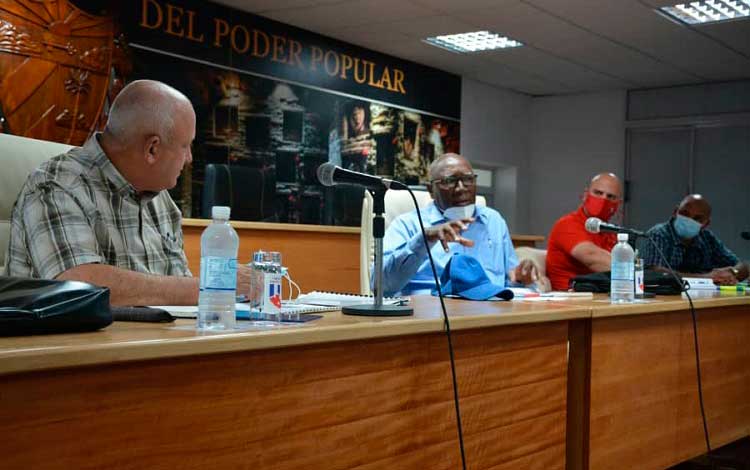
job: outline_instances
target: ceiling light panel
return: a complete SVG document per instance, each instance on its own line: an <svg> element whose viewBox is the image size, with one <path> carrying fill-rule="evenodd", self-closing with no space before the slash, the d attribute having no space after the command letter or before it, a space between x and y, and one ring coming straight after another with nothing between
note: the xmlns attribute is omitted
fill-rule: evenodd
<svg viewBox="0 0 750 470"><path fill-rule="evenodd" d="M672 6L659 7L657 11L664 14L673 19L690 25L720 22L741 19L750 17L750 0L705 0L679 4Z"/></svg>
<svg viewBox="0 0 750 470"><path fill-rule="evenodd" d="M524 45L520 42L489 31L477 31L466 33L428 37L425 41L430 44L456 52L465 53L485 51L498 49L518 47Z"/></svg>

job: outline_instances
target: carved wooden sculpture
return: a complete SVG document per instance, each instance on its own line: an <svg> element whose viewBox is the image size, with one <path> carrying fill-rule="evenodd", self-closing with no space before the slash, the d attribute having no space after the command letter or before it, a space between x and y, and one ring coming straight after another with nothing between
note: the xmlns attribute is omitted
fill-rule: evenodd
<svg viewBox="0 0 750 470"><path fill-rule="evenodd" d="M0 0L0 112L4 118L4 131L18 135L79 145L97 128L108 90L112 67L114 23L112 17L99 17L87 14L64 0Z"/></svg>

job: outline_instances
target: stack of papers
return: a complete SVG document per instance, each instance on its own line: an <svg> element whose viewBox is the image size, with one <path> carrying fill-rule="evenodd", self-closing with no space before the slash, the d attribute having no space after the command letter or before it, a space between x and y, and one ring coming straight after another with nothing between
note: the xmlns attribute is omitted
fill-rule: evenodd
<svg viewBox="0 0 750 470"><path fill-rule="evenodd" d="M713 290L717 290L717 286L716 286L711 278L684 277L682 279L687 282L691 290L704 289Z"/></svg>
<svg viewBox="0 0 750 470"><path fill-rule="evenodd" d="M309 293L300 295L293 301L297 304L302 304L339 307L344 306L364 304L372 304L374 301L374 297L354 294L331 292L314 291ZM407 298L391 298L387 297L383 299L383 305L402 305L409 302Z"/></svg>

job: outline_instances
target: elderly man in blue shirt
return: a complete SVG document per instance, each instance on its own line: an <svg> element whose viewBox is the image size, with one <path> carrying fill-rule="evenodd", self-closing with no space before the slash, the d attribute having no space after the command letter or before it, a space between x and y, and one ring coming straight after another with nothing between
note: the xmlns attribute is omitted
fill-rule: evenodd
<svg viewBox="0 0 750 470"><path fill-rule="evenodd" d="M529 284L538 279L538 270L529 259L519 263L514 250L506 222L498 212L490 208L476 206L476 177L470 164L464 157L456 154L445 154L433 162L430 168L430 181L427 186L434 200L421 211L425 227L425 231L438 274L443 270L454 253L468 254L479 260L491 281L496 285ZM435 286L427 252L423 242L416 210L399 217L390 224L384 238L384 274L383 279L385 295L405 295L429 293Z"/></svg>

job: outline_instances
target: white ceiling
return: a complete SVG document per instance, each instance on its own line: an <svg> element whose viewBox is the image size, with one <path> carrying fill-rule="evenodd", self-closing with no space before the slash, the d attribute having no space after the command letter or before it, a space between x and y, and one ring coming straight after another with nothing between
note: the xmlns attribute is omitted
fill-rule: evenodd
<svg viewBox="0 0 750 470"><path fill-rule="evenodd" d="M455 73L487 83L532 95L567 94L612 89L637 88L750 78L750 19L712 25L689 27L672 22L653 12L654 7L678 3L674 0L218 0L224 4L367 48ZM421 39L430 36L487 29L508 36L527 44L520 48L472 54L457 54L425 44Z"/></svg>

